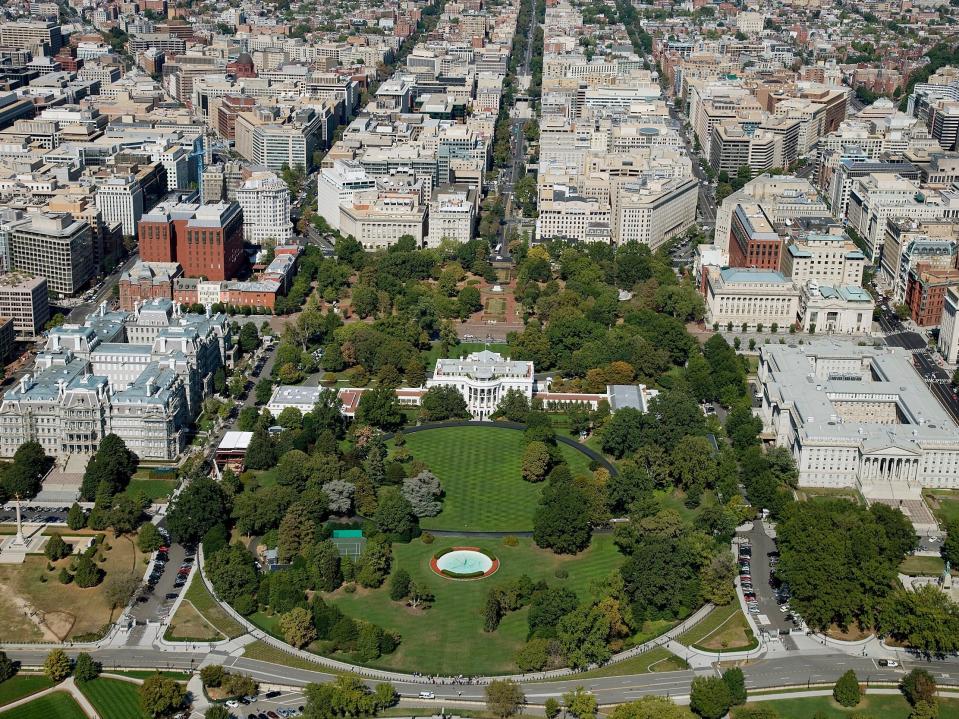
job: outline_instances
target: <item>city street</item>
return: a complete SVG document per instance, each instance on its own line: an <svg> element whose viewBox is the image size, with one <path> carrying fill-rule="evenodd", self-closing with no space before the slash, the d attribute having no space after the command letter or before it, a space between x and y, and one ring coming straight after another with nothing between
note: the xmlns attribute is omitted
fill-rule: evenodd
<svg viewBox="0 0 959 719"><path fill-rule="evenodd" d="M113 289L118 283L122 274L139 261L139 254L135 251L125 262L114 270L103 282L93 299L83 302L72 309L68 317L69 323L82 323L91 312L103 301L112 298Z"/></svg>

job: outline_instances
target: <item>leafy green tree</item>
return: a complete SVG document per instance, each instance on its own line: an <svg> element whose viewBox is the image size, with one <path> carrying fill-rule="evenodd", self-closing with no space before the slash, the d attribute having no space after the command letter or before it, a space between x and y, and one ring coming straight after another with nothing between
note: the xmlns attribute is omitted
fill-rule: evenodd
<svg viewBox="0 0 959 719"><path fill-rule="evenodd" d="M926 669L915 668L903 677L899 686L900 690L910 705L915 706L921 702L932 703L936 702L937 686L936 681Z"/></svg>
<svg viewBox="0 0 959 719"><path fill-rule="evenodd" d="M219 598L229 603L235 603L242 595L250 596L255 593L258 585L258 579L255 565L252 556L247 549L240 544L232 544L215 552L206 559L205 572Z"/></svg>
<svg viewBox="0 0 959 719"><path fill-rule="evenodd" d="M579 606L579 600L576 594L568 588L562 587L547 587L533 593L528 614L529 636L548 637L556 637L556 628L562 619L573 612Z"/></svg>
<svg viewBox="0 0 959 719"><path fill-rule="evenodd" d="M677 706L669 697L653 696L645 696L637 700L618 705L609 713L609 719L685 719L688 715L682 708Z"/></svg>
<svg viewBox="0 0 959 719"><path fill-rule="evenodd" d="M596 605L583 605L561 619L557 628L557 636L570 666L576 669L584 669L594 663L600 664L606 662L612 654L608 644L613 630L609 615Z"/></svg>
<svg viewBox="0 0 959 719"><path fill-rule="evenodd" d="M539 441L532 441L527 444L524 450L521 462L522 473L523 479L529 482L541 482L546 476L552 464L552 456L546 444Z"/></svg>
<svg viewBox="0 0 959 719"><path fill-rule="evenodd" d="M44 555L51 561L56 561L64 557L69 556L72 552L72 546L66 543L60 535L54 533L50 538L44 548Z"/></svg>
<svg viewBox="0 0 959 719"><path fill-rule="evenodd" d="M577 553L589 545L591 534L589 518L583 510L587 503L587 499L582 489L570 481L559 481L548 486L544 489L539 506L534 515L533 530L533 538L538 546L552 549L555 553L568 554Z"/></svg>
<svg viewBox="0 0 959 719"><path fill-rule="evenodd" d="M401 568L394 572L391 578L389 592L391 600L396 601L404 600L409 594L412 580L409 574L406 570Z"/></svg>
<svg viewBox="0 0 959 719"><path fill-rule="evenodd" d="M727 670L722 673L722 679L726 686L729 692L731 703L734 706L739 706L746 703L747 697L747 690L745 684L745 678L742 669L738 667L734 667Z"/></svg>
<svg viewBox="0 0 959 719"><path fill-rule="evenodd" d="M44 673L49 679L55 683L59 683L68 677L72 671L72 662L63 650L59 649L55 649L50 651L44 661L43 666Z"/></svg>
<svg viewBox="0 0 959 719"><path fill-rule="evenodd" d="M403 497L409 502L413 513L419 518L436 516L441 512L443 491L440 481L437 477L427 470L423 470L414 477L404 479L401 492Z"/></svg>
<svg viewBox="0 0 959 719"><path fill-rule="evenodd" d="M693 679L690 692L690 709L704 719L719 719L727 714L732 703L732 699L728 686L720 677L697 677Z"/></svg>
<svg viewBox="0 0 959 719"><path fill-rule="evenodd" d="M833 693L833 697L841 706L848 707L852 707L858 705L861 699L861 689L854 670L848 670L839 678L834 686Z"/></svg>
<svg viewBox="0 0 959 719"><path fill-rule="evenodd" d="M622 458L635 452L642 442L643 413L636 409L629 407L624 407L618 411L608 420L599 433L600 443L604 452L618 458Z"/></svg>
<svg viewBox="0 0 959 719"><path fill-rule="evenodd" d="M311 511L303 504L298 502L290 506L279 525L277 536L277 547L280 560L284 562L289 562L307 546L313 539L316 533L316 528Z"/></svg>
<svg viewBox="0 0 959 719"><path fill-rule="evenodd" d="M165 677L158 672L146 678L138 690L141 707L149 717L162 717L173 713L182 706L186 698L186 687L172 678Z"/></svg>
<svg viewBox="0 0 959 719"><path fill-rule="evenodd" d="M381 491L377 508L373 520L380 532L396 541L409 541L418 530L418 520L413 511L413 507L403 494L394 487L386 487Z"/></svg>
<svg viewBox="0 0 959 719"><path fill-rule="evenodd" d="M218 394L224 394L226 389L226 376L224 368L221 366L215 371L213 379L214 387L214 391Z"/></svg>
<svg viewBox="0 0 959 719"><path fill-rule="evenodd" d="M91 588L101 583L103 576L103 572L97 566L92 559L84 554L78 559L74 576L74 580L77 586L83 588Z"/></svg>
<svg viewBox="0 0 959 719"><path fill-rule="evenodd" d="M428 389L424 395L421 404L423 414L428 421L442 421L454 419L464 419L470 417L466 402L459 390L451 386L435 386Z"/></svg>
<svg viewBox="0 0 959 719"><path fill-rule="evenodd" d="M81 683L93 680L99 676L101 669L100 663L93 660L89 653L81 652L77 657L74 666L73 672L76 681Z"/></svg>
<svg viewBox="0 0 959 719"><path fill-rule="evenodd" d="M880 629L898 641L929 656L933 655L940 656L959 650L959 606L935 586L926 585L913 590L898 587L885 599L879 613L878 622Z"/></svg>
<svg viewBox="0 0 959 719"><path fill-rule="evenodd" d="M386 387L376 387L363 393L359 402L356 413L357 421L386 431L394 431L404 424L404 417L399 407L394 389Z"/></svg>
<svg viewBox="0 0 959 719"><path fill-rule="evenodd" d="M6 681L15 675L17 670L16 664L11 660L9 658L5 652L0 651L0 683Z"/></svg>
<svg viewBox="0 0 959 719"><path fill-rule="evenodd" d="M524 672L535 671L539 671L543 669L547 666L549 659L549 641L545 639L539 639L535 638L528 641L515 655L514 660L519 669Z"/></svg>
<svg viewBox="0 0 959 719"><path fill-rule="evenodd" d="M88 462L81 485L81 497L89 501L94 499L103 486L107 492L111 496L125 488L136 469L138 460L135 454L128 449L124 441L116 435L111 433L105 436L98 447L96 454Z"/></svg>
<svg viewBox="0 0 959 719"><path fill-rule="evenodd" d="M223 522L225 517L229 516L230 510L228 498L220 484L210 477L202 476L193 479L171 504L168 510L166 524L171 536L175 541L185 544L195 544L214 526Z"/></svg>
<svg viewBox="0 0 959 719"><path fill-rule="evenodd" d="M516 682L508 680L493 680L486 687L485 691L487 708L493 715L502 719L513 716L520 712L526 700L522 690Z"/></svg>
<svg viewBox="0 0 959 719"><path fill-rule="evenodd" d="M211 688L217 688L221 686L226 675L226 671L222 665L211 664L200 668L200 677L204 687Z"/></svg>
<svg viewBox="0 0 959 719"><path fill-rule="evenodd" d="M68 528L75 531L83 528L86 524L86 515L79 503L74 502L68 513L67 520L67 524Z"/></svg>
<svg viewBox="0 0 959 719"><path fill-rule="evenodd" d="M597 711L597 701L595 696L581 686L573 690L565 693L562 696L563 702L569 714L578 719L595 719Z"/></svg>
<svg viewBox="0 0 959 719"><path fill-rule="evenodd" d="M357 660L363 662L370 662L375 660L381 656L381 645L383 633L382 629L372 624L364 623L360 627L357 639L357 644L355 654Z"/></svg>
<svg viewBox="0 0 959 719"><path fill-rule="evenodd" d="M529 400L521 390L515 389L508 389L501 400L492 417L501 417L507 419L511 422L526 422L526 417L529 413Z"/></svg>
<svg viewBox="0 0 959 719"><path fill-rule="evenodd" d="M247 354L255 350L259 345L259 333L255 325L251 322L247 322L242 325L239 333L238 342L243 353Z"/></svg>
<svg viewBox="0 0 959 719"><path fill-rule="evenodd" d="M262 405L268 403L273 393L273 384L271 380L267 378L262 378L256 383L254 390L255 401L257 405Z"/></svg>
<svg viewBox="0 0 959 719"><path fill-rule="evenodd" d="M245 464L248 469L263 470L272 468L277 463L276 450L273 441L268 432L265 428L259 427L254 430L245 455Z"/></svg>
<svg viewBox="0 0 959 719"><path fill-rule="evenodd" d="M777 575L789 584L792 593L791 604L798 609L808 624L816 629L824 629L834 623L844 627L855 621L864 626L874 625L883 600L894 586L897 569L904 556L898 543L890 539L877 520L877 515L858 505L845 500L831 500L814 503L796 503L788 507L777 527L777 541L781 555ZM750 471L744 466L744 472L769 475L770 470ZM747 489L757 479L753 477L747 481Z"/></svg>
<svg viewBox="0 0 959 719"><path fill-rule="evenodd" d="M548 697L544 704L544 712L547 719L556 719L560 712L561 708L558 700L554 697Z"/></svg>
<svg viewBox="0 0 959 719"><path fill-rule="evenodd" d="M946 524L946 535L941 548L941 554L944 560L949 562L954 567L959 567L959 519L954 519Z"/></svg>
<svg viewBox="0 0 959 719"><path fill-rule="evenodd" d="M379 711L396 703L396 692L390 683L379 684L375 691L371 691L358 677L351 675L341 675L332 682L320 684L308 684L304 690L307 701L303 716L307 719L358 719L375 715Z"/></svg>
<svg viewBox="0 0 959 719"><path fill-rule="evenodd" d="M919 701L912 709L909 715L909 719L939 719L940 714L938 704L934 702Z"/></svg>
<svg viewBox="0 0 959 719"><path fill-rule="evenodd" d="M163 546L164 541L157 528L152 522L146 522L140 528L137 538L138 548L145 553L150 553L156 551L161 546Z"/></svg>
<svg viewBox="0 0 959 719"><path fill-rule="evenodd" d="M392 561L392 552L390 543L377 538L371 538L367 543L357 562L356 569L356 578L361 585L368 588L374 588L382 585L389 573Z"/></svg>
<svg viewBox="0 0 959 719"><path fill-rule="evenodd" d="M209 707L204 714L204 719L231 719L231 715L228 709L224 705L218 704L214 704Z"/></svg>
<svg viewBox="0 0 959 719"><path fill-rule="evenodd" d="M0 478L0 482L7 497L18 497L22 500L27 500L35 496L40 490L42 478L46 475L53 463L53 459L45 454L40 444L34 441L29 441L20 445L14 453L13 462L5 468Z"/></svg>
<svg viewBox="0 0 959 719"><path fill-rule="evenodd" d="M316 632L310 612L301 607L295 607L280 616L279 621L280 630L286 642L297 648L306 646L316 638Z"/></svg>

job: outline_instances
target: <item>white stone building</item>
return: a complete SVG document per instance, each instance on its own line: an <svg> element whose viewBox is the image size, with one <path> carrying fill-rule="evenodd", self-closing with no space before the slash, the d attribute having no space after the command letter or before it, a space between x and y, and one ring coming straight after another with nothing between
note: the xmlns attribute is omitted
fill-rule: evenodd
<svg viewBox="0 0 959 719"><path fill-rule="evenodd" d="M773 324L784 330L797 320L800 292L794 283L777 271L708 267L705 291L707 324L717 323L724 327L731 323L736 329L745 324L751 329L761 324L768 329Z"/></svg>
<svg viewBox="0 0 959 719"><path fill-rule="evenodd" d="M943 311L937 343L937 348L939 352L948 363L953 364L959 362L959 318L957 314L959 310L959 288L948 287L944 299Z"/></svg>
<svg viewBox="0 0 959 719"><path fill-rule="evenodd" d="M103 437L114 432L142 459L168 461L176 459L185 446L188 428L199 412L203 398L212 392L214 371L228 362L233 348L226 316L178 315L169 300L153 300L145 314L101 311L89 317L85 325L67 325L51 330L45 350L38 355L33 371L5 393L0 404L0 456L9 457L24 441L37 440L50 455L93 454Z"/></svg>
<svg viewBox="0 0 959 719"><path fill-rule="evenodd" d="M317 212L331 228L338 230L340 226L340 205L351 204L355 193L375 189L376 185L374 177L368 175L359 162L342 160L335 160L332 167L323 167L317 175Z"/></svg>
<svg viewBox="0 0 959 719"><path fill-rule="evenodd" d="M136 235L136 227L144 211L144 200L142 188L138 180L132 176L114 176L99 184L95 196L96 205L104 220L109 223L121 222L124 235L132 237Z"/></svg>
<svg viewBox="0 0 959 719"><path fill-rule="evenodd" d="M250 178L236 190L236 199L243 211L243 228L244 240L253 244L261 245L268 241L278 245L286 244L293 238L293 227L290 214L290 197L289 190L285 182L272 172L252 172Z"/></svg>
<svg viewBox="0 0 959 719"><path fill-rule="evenodd" d="M456 388L463 396L474 419L488 419L509 389L518 390L531 400L535 383L532 361L513 361L489 350L473 353L462 359L439 359L432 377L427 379L427 388L438 386L450 386Z"/></svg>
<svg viewBox="0 0 959 719"><path fill-rule="evenodd" d="M860 286L839 286L821 285L814 281L810 281L803 287L800 299L799 312L803 331L827 334L849 334L864 335L870 333L875 304L870 294Z"/></svg>
<svg viewBox="0 0 959 719"><path fill-rule="evenodd" d="M919 499L922 487L959 488L959 430L911 365L911 355L897 348L862 346L849 342L822 340L802 345L762 345L758 377L764 389L760 414L766 431L779 446L788 448L797 462L800 485L859 488L868 498Z"/></svg>
<svg viewBox="0 0 959 719"><path fill-rule="evenodd" d="M460 190L449 188L435 191L429 207L428 226L429 227L427 245L436 248L444 239L464 244L472 239L476 218L475 190L468 188Z"/></svg>

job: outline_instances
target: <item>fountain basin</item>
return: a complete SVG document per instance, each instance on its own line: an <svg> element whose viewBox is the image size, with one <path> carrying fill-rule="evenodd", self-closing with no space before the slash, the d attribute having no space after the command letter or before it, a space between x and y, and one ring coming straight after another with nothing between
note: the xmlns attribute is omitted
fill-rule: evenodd
<svg viewBox="0 0 959 719"><path fill-rule="evenodd" d="M449 579L479 579L493 574L499 567L499 560L474 547L452 547L437 553L431 560L430 565L434 572Z"/></svg>

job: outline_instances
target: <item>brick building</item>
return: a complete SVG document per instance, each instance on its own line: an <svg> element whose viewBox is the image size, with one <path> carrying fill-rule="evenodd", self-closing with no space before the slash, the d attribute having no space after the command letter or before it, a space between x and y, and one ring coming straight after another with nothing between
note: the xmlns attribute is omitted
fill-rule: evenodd
<svg viewBox="0 0 959 719"><path fill-rule="evenodd" d="M186 277L204 277L211 280L231 280L244 265L242 210L237 202L219 202L214 204L200 205L185 203L161 205L143 217L138 225L141 257L146 262L179 262Z"/></svg>
<svg viewBox="0 0 959 719"><path fill-rule="evenodd" d="M938 326L942 317L946 292L949 287L959 287L959 270L952 268L939 268L920 262L909 273L906 291L905 302L909 308L911 319L920 326Z"/></svg>

